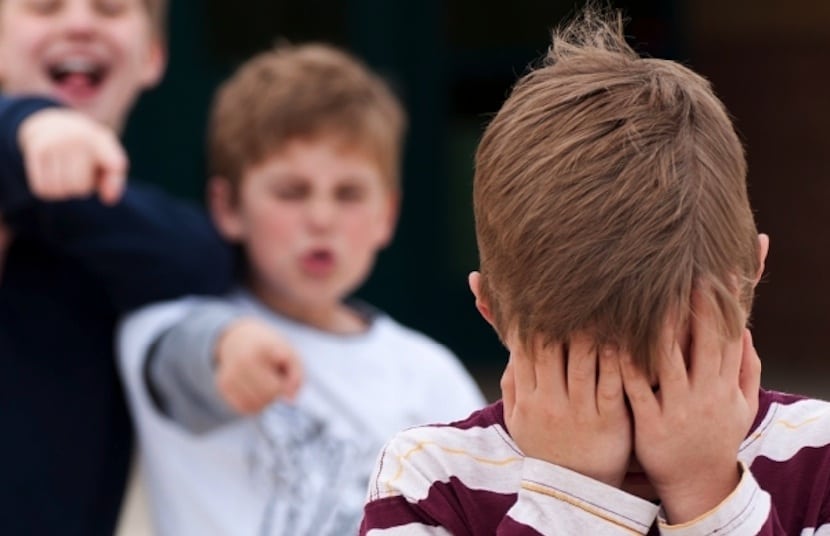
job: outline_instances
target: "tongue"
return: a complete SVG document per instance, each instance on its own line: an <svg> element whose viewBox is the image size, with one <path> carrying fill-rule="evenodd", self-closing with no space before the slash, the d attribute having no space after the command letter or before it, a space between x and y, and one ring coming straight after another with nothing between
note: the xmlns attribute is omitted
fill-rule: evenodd
<svg viewBox="0 0 830 536"><path fill-rule="evenodd" d="M83 99L92 96L96 88L96 84L93 83L91 76L84 74L75 73L69 74L62 77L58 85L61 92L67 98Z"/></svg>

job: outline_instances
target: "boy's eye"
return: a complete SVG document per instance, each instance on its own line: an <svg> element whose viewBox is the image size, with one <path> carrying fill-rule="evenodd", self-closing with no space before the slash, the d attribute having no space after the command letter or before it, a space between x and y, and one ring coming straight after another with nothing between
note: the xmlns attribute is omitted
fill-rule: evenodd
<svg viewBox="0 0 830 536"><path fill-rule="evenodd" d="M298 200L302 199L306 196L308 189L301 185L280 185L271 189L273 195L278 198L284 200Z"/></svg>
<svg viewBox="0 0 830 536"><path fill-rule="evenodd" d="M92 7L96 13L106 16L117 16L122 14L127 11L130 6L130 0L93 0ZM26 0L25 6L35 13L44 15L54 13L60 10L63 5L65 0Z"/></svg>
<svg viewBox="0 0 830 536"><path fill-rule="evenodd" d="M127 11L130 3L128 0L96 0L95 5L96 12L106 16L117 16Z"/></svg>
<svg viewBox="0 0 830 536"><path fill-rule="evenodd" d="M61 0L27 0L25 4L26 8L35 13L42 14L49 14L58 11L61 5Z"/></svg>
<svg viewBox="0 0 830 536"><path fill-rule="evenodd" d="M343 186L337 189L336 194L337 199L341 201L360 201L365 197L366 193L365 188L355 185L346 185L348 186Z"/></svg>

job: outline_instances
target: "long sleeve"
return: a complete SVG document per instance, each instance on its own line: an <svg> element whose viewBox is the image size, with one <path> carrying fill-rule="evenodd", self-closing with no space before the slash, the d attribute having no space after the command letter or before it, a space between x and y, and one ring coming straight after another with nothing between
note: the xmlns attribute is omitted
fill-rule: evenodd
<svg viewBox="0 0 830 536"><path fill-rule="evenodd" d="M522 480L516 503L508 512L504 522L500 525L497 534L509 535L518 534L567 534L616 535L647 534L656 518L658 508L649 502L565 468L536 459L526 458L522 470Z"/></svg>
<svg viewBox="0 0 830 536"><path fill-rule="evenodd" d="M152 302L170 299L189 294L217 294L227 290L232 280L233 260L231 249L220 237L204 211L192 204L177 200L152 187L129 183L120 202L114 206L105 206L95 198L47 203L32 197L27 188L24 169L17 144L17 128L28 115L53 104L43 99L0 99L0 211L17 238L35 243L43 250L73 262L96 279L109 297L115 312L122 313Z"/></svg>
<svg viewBox="0 0 830 536"><path fill-rule="evenodd" d="M467 530L473 522L478 531L505 536L580 534L607 536L648 534L657 516L658 507L649 502L566 469L543 461L524 457L506 437L501 426L485 426L468 421L450 426L422 427L401 432L384 449L377 464L364 513L361 534L372 536L403 534L421 535L456 533Z"/></svg>
<svg viewBox="0 0 830 536"><path fill-rule="evenodd" d="M233 261L231 249L220 237L204 212L196 206L175 199L154 188L131 184L127 189L121 201L113 207L104 206L96 199L47 203L37 201L24 210L4 215L19 239L35 241L48 251L70 260L95 277L109 297L112 305L119 314L149 303L166 300L189 294L218 294L228 290L232 279Z"/></svg>
<svg viewBox="0 0 830 536"><path fill-rule="evenodd" d="M157 341L150 347L145 365L145 379L159 409L180 425L194 433L204 433L237 417L233 411L220 396L215 385L213 360L217 340L229 323L242 315L236 308L223 302L213 301L195 306L191 313L160 335Z"/></svg>

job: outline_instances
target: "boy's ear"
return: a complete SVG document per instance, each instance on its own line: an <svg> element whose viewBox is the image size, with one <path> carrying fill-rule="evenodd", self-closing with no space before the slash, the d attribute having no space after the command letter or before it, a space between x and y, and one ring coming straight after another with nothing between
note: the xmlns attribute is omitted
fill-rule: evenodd
<svg viewBox="0 0 830 536"><path fill-rule="evenodd" d="M758 250L759 258L759 269L754 281L754 285L758 284L764 272L766 259L769 251L769 246L770 240L768 235L762 233L758 235L758 242L759 246Z"/></svg>
<svg viewBox="0 0 830 536"><path fill-rule="evenodd" d="M237 201L233 186L227 178L217 176L210 179L207 186L207 201L214 223L225 239L235 242L243 239L243 226L237 206Z"/></svg>
<svg viewBox="0 0 830 536"><path fill-rule="evenodd" d="M388 246L391 242L394 236L400 210L400 195L397 193L389 193L384 210L385 212L382 216L383 219L380 234L379 243L381 248Z"/></svg>
<svg viewBox="0 0 830 536"><path fill-rule="evenodd" d="M142 75L142 81L145 89L151 88L159 84L166 69L168 58L167 47L164 41L158 38L154 38L150 44L145 60L144 69Z"/></svg>
<svg viewBox="0 0 830 536"><path fill-rule="evenodd" d="M481 273L474 271L468 275L468 282L471 290L475 298L475 304L477 309L482 316L490 325L494 327L493 317L488 304L482 296L480 286L480 281Z"/></svg>

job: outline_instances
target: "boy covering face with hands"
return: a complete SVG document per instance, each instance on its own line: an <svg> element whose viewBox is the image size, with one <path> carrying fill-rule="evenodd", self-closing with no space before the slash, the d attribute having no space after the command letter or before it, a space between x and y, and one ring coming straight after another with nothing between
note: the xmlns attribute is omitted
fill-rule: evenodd
<svg viewBox="0 0 830 536"><path fill-rule="evenodd" d="M830 404L760 389L760 362L745 326L768 247L768 237L757 234L747 196L744 152L725 110L703 78L674 62L639 58L624 41L620 21L589 10L556 35L544 64L523 77L485 132L476 156L474 203L481 270L469 278L478 309L499 334L511 355L502 379L503 400L457 423L404 430L388 443L378 463L364 512L361 534L592 534L763 535L830 534Z"/></svg>

